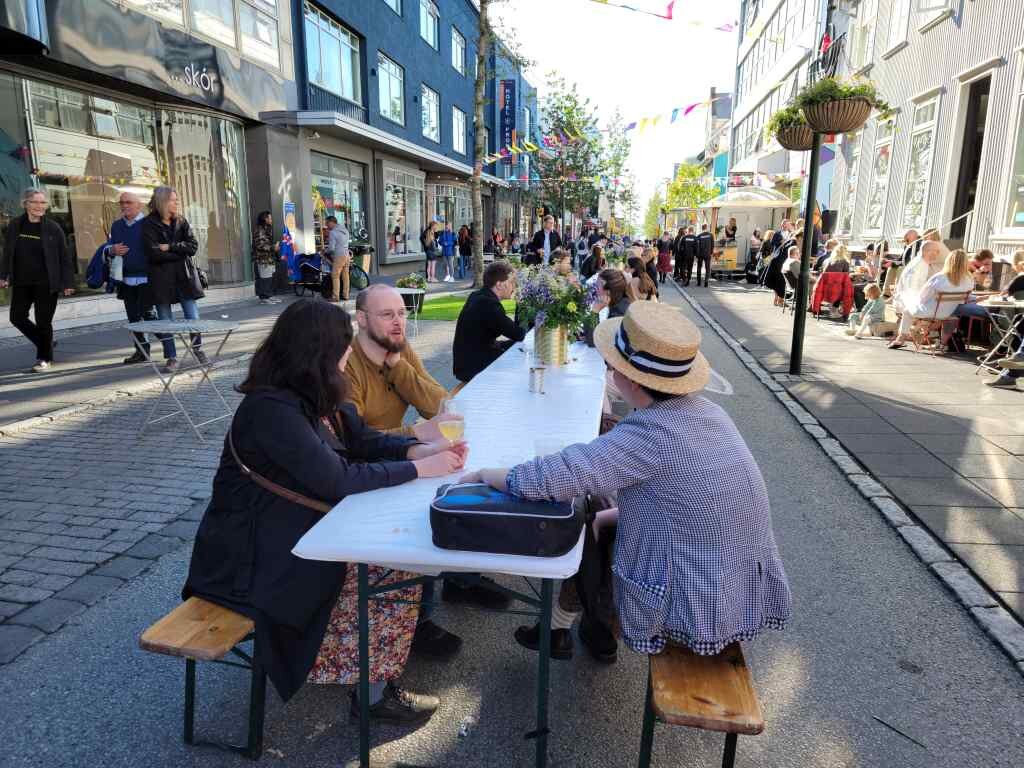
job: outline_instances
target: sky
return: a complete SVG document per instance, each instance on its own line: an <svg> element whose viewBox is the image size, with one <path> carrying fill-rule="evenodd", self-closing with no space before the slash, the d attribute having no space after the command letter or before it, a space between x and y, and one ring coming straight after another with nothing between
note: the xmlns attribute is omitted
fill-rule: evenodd
<svg viewBox="0 0 1024 768"><path fill-rule="evenodd" d="M676 0L672 21L585 0L510 0L492 5L498 34L511 29L524 55L535 63L526 75L543 100L546 71L556 70L568 80L576 82L581 94L590 98L600 126L619 108L627 122L670 112L674 108L707 99L711 87L731 93L735 74L736 34L713 31L714 26L737 21L739 0ZM630 167L636 179L641 218L652 192L672 174L672 165L703 150L706 110L700 107L670 126L665 115L656 128L632 132ZM608 0L663 13L669 0Z"/></svg>

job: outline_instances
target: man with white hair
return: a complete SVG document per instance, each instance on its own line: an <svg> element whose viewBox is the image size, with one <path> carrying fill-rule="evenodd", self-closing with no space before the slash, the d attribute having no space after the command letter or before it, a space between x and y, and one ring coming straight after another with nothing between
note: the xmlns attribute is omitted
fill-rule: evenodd
<svg viewBox="0 0 1024 768"><path fill-rule="evenodd" d="M899 276L893 296L893 308L901 314L897 336L888 346L892 348L901 348L909 337L914 320L913 311L917 305L921 290L930 278L942 268L941 260L942 250L938 242L926 241L919 252L903 269Z"/></svg>
<svg viewBox="0 0 1024 768"><path fill-rule="evenodd" d="M149 287L149 268L148 257L142 243L142 221L145 217L142 211L142 202L134 192L124 191L119 195L120 218L113 222L105 250L107 257L119 257L123 259L122 280L117 283L117 294L124 304L128 321L132 323L157 319ZM124 364L145 363L150 349L147 334L137 332L135 336L140 347L123 360Z"/></svg>
<svg viewBox="0 0 1024 768"><path fill-rule="evenodd" d="M45 216L49 201L47 194L38 188L27 188L22 195L22 204L26 213L11 220L6 231L3 250L0 256L0 288L10 288L10 323L35 345L37 358L32 371L41 374L51 367L53 360L53 319L57 306L59 295L70 296L73 292L72 256L63 230L57 222ZM29 313L34 307L34 322L29 319Z"/></svg>

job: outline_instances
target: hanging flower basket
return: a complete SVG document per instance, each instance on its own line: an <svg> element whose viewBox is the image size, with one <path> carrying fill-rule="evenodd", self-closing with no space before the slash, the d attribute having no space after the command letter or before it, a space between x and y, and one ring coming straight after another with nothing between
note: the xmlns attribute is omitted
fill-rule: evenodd
<svg viewBox="0 0 1024 768"><path fill-rule="evenodd" d="M810 129L817 133L828 134L838 134L853 131L864 125L870 115L873 104L865 98L848 98L838 100L804 105L802 109Z"/></svg>
<svg viewBox="0 0 1024 768"><path fill-rule="evenodd" d="M776 137L781 146L792 151L806 151L811 149L813 145L813 132L808 125L804 124L803 125L781 128L777 132Z"/></svg>

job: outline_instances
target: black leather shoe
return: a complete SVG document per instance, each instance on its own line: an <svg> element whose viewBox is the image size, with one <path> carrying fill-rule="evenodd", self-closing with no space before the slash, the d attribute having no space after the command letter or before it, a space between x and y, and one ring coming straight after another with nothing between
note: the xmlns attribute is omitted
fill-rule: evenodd
<svg viewBox="0 0 1024 768"><path fill-rule="evenodd" d="M569 660L573 658L574 645L570 629L551 629L551 643L550 658L557 660ZM540 632L539 623L531 627L521 626L514 633L515 640L522 646L534 651L539 651L540 642L539 638Z"/></svg>
<svg viewBox="0 0 1024 768"><path fill-rule="evenodd" d="M462 639L456 635L447 631L430 620L426 620L419 623L416 628L412 644L412 652L431 658L441 660L449 658L455 655L460 651L462 644Z"/></svg>
<svg viewBox="0 0 1024 768"><path fill-rule="evenodd" d="M487 588L486 584L495 584L491 579L483 578L481 584L464 585L453 580L445 579L442 591L442 599L446 602L457 604L464 604L491 609L504 609L508 607L511 601L510 597L501 592Z"/></svg>
<svg viewBox="0 0 1024 768"><path fill-rule="evenodd" d="M143 363L147 361L147 358L141 352L137 351L129 357L124 358L123 364L132 364Z"/></svg>
<svg viewBox="0 0 1024 768"><path fill-rule="evenodd" d="M419 725L428 721L439 706L440 700L436 697L412 693L389 682L381 700L369 708L370 721L406 725ZM359 718L359 705L356 693L354 691L351 697L350 713L355 720Z"/></svg>
<svg viewBox="0 0 1024 768"><path fill-rule="evenodd" d="M580 640L589 653L596 661L607 664L611 664L617 662L617 654L618 644L613 634L604 626L596 622L588 621L585 616L580 622L578 632Z"/></svg>

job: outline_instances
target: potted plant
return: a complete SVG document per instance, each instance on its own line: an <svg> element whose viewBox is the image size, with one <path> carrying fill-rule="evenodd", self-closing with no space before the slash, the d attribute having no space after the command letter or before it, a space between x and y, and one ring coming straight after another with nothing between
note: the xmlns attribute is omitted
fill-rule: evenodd
<svg viewBox="0 0 1024 768"><path fill-rule="evenodd" d="M769 138L775 137L782 146L791 151L806 151L811 149L813 145L813 133L801 111L796 105L788 105L771 116L764 131Z"/></svg>
<svg viewBox="0 0 1024 768"><path fill-rule="evenodd" d="M422 293L403 293L402 297L407 310L416 314L421 314L425 295L426 283L424 276L418 273L411 273L398 279L395 284L397 288L417 289Z"/></svg>
<svg viewBox="0 0 1024 768"><path fill-rule="evenodd" d="M577 282L558 275L550 267L533 267L517 272L517 303L521 322L534 327L534 353L544 364L559 365L567 363L569 339L575 339L584 326L587 316L591 314L587 288Z"/></svg>
<svg viewBox="0 0 1024 768"><path fill-rule="evenodd" d="M874 83L862 78L843 80L835 78L823 78L807 85L796 95L795 106L800 108L811 130L823 134L850 132L862 126L867 120L873 108L885 113L892 110L880 96Z"/></svg>

